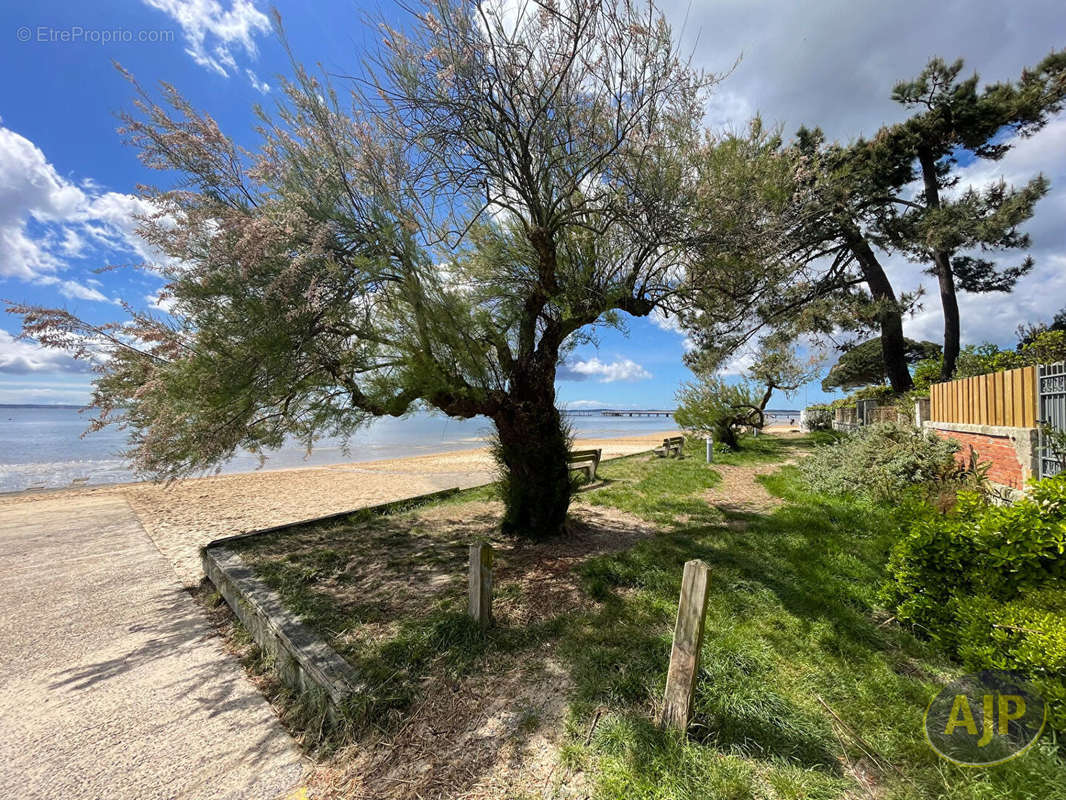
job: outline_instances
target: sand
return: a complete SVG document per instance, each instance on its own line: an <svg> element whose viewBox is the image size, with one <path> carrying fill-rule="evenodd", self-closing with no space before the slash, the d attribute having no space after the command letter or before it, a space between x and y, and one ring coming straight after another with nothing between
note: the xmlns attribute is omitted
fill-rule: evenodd
<svg viewBox="0 0 1066 800"><path fill-rule="evenodd" d="M124 497L159 550L172 563L183 585L197 585L202 576L198 549L215 538L337 513L454 487L469 488L494 481L495 469L487 448L411 457L308 468L272 470L188 479L170 484L135 483L43 491L29 491L0 496L0 507L58 499L116 495ZM644 452L659 444L664 436L678 434L674 430L627 437L576 440L575 449L603 448L603 459Z"/></svg>

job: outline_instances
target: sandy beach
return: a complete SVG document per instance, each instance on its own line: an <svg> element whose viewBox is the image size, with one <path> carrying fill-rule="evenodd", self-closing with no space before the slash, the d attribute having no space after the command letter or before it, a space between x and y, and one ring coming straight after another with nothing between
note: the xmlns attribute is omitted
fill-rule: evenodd
<svg viewBox="0 0 1066 800"><path fill-rule="evenodd" d="M454 487L469 488L494 481L495 469L487 448L410 457L308 468L270 470L187 479L172 483L133 483L44 491L29 491L0 496L0 507L68 497L75 498L98 495L123 496L160 551L170 560L184 585L196 585L202 576L198 549L215 538L360 508ZM602 448L605 460L649 450L677 431L662 431L618 438L576 440L575 448Z"/></svg>

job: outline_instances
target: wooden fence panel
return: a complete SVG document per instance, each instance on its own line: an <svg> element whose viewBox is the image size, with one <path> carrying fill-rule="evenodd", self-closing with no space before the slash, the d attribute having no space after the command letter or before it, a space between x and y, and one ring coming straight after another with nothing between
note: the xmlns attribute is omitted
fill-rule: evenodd
<svg viewBox="0 0 1066 800"><path fill-rule="evenodd" d="M963 424L1015 427L1035 427L1037 415L1037 389L1036 366L1017 369L932 385L930 395L930 420Z"/></svg>

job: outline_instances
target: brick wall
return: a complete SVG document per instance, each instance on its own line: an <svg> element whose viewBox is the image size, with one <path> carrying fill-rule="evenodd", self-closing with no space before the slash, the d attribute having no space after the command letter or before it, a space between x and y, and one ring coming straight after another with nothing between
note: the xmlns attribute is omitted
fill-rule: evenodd
<svg viewBox="0 0 1066 800"><path fill-rule="evenodd" d="M1036 452L1036 429L995 426L982 426L935 422L924 422L925 429L943 438L950 438L960 442L961 450L956 455L958 462L969 463L971 445L976 452L979 462L989 465L988 478L992 483L1018 490L1023 489L1027 480L1033 475L1036 467L1033 459Z"/></svg>

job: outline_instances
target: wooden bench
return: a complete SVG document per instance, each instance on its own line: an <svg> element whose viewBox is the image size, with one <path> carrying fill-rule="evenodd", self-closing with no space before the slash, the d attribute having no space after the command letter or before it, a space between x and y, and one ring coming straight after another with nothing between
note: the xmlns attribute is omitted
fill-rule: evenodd
<svg viewBox="0 0 1066 800"><path fill-rule="evenodd" d="M568 468L572 471L583 471L590 482L596 480L596 472L601 459L602 449L591 449L589 450L571 451L568 456Z"/></svg>
<svg viewBox="0 0 1066 800"><path fill-rule="evenodd" d="M661 458L667 457L673 455L679 458L683 458L684 436L670 437L664 439L661 447L655 449L654 453Z"/></svg>

